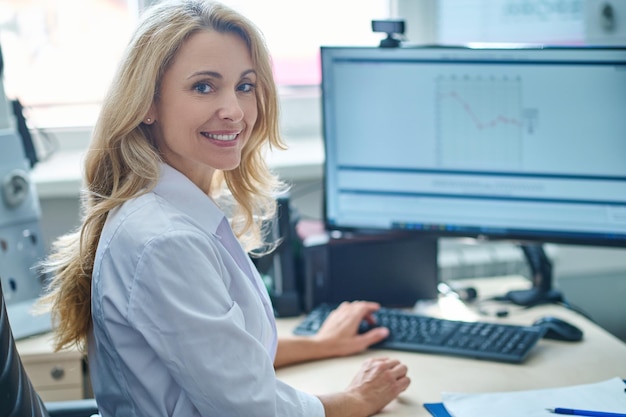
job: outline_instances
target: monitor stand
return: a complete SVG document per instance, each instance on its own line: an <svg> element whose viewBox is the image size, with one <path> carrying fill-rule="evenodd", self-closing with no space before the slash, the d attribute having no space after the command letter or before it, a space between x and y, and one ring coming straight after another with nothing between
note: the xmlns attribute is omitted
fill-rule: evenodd
<svg viewBox="0 0 626 417"><path fill-rule="evenodd" d="M504 297L506 300L518 305L530 307L541 304L556 303L563 301L562 294L552 288L552 264L544 250L543 245L539 244L521 244L520 246L529 265L533 284L533 288L526 290L519 290L509 291Z"/></svg>

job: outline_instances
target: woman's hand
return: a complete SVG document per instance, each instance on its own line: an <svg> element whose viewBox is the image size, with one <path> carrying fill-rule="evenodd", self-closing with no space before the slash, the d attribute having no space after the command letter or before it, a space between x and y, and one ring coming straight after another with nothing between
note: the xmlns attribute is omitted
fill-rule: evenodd
<svg viewBox="0 0 626 417"><path fill-rule="evenodd" d="M374 328L362 334L358 333L360 323L364 320L374 325L374 319L372 314L380 308L379 303L360 301L343 303L329 315L318 332L312 336L298 336L284 337L279 340L274 366L278 368L302 362L339 356L345 356L361 352L371 345L381 341L389 335L388 329L381 327Z"/></svg>
<svg viewBox="0 0 626 417"><path fill-rule="evenodd" d="M384 357L379 358L372 358L365 361L348 387L344 392L335 394L323 395L319 397L324 406L327 417L364 417L376 414L408 387L411 381L407 375L407 367L397 360Z"/></svg>
<svg viewBox="0 0 626 417"><path fill-rule="evenodd" d="M358 333L360 323L364 320L371 324L376 324L372 314L381 307L378 303L362 301L357 301L353 302L344 302L328 316L319 330L312 338L317 341L326 348L330 356L342 356L354 354L363 351L371 345L379 342L386 338L389 334L388 329L383 327L375 327L362 334Z"/></svg>

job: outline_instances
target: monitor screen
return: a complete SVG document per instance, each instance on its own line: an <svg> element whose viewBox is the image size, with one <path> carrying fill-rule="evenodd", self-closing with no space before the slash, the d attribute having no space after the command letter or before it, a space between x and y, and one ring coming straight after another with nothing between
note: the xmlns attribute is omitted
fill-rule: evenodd
<svg viewBox="0 0 626 417"><path fill-rule="evenodd" d="M367 47L322 47L322 93L325 152L325 184L324 213L328 229L373 230L405 229L440 236L617 246L626 246L626 48L572 47L500 47L485 48L432 46L389 48Z"/></svg>

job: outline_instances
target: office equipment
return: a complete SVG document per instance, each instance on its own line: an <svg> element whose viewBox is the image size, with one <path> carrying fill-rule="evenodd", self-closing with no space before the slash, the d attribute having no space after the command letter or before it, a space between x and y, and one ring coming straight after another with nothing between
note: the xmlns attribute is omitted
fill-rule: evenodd
<svg viewBox="0 0 626 417"><path fill-rule="evenodd" d="M287 317L301 314L301 299L298 289L298 284L296 258L296 251L299 245L298 239L295 229L297 218L291 207L288 194L277 198L277 211L274 218L264 224L268 229L266 238L269 245L278 245L271 253L260 256L251 255L252 260L267 286L276 317Z"/></svg>
<svg viewBox="0 0 626 417"><path fill-rule="evenodd" d="M548 409L551 413L567 415L573 415L595 417L626 417L626 414L622 413L617 413L597 411L587 410L583 410L563 408L556 408L552 409Z"/></svg>
<svg viewBox="0 0 626 417"><path fill-rule="evenodd" d="M11 101L13 113L16 121L16 127L22 142L27 159L28 159L30 168L34 167L39 161L39 157L32 136L28 127L26 119L24 115L24 109L21 103L17 98Z"/></svg>
<svg viewBox="0 0 626 417"><path fill-rule="evenodd" d="M0 142L2 150L0 158L0 279L4 287L9 317L18 338L51 330L50 318L45 316L34 317L31 313L29 307L40 294L44 279L43 275L35 268L37 262L44 258L44 244L40 226L41 210L34 183L30 179L31 160L26 155L26 144L31 138L20 138L15 127L15 120L8 112L8 106L3 110L6 99L2 85L2 75L0 71Z"/></svg>
<svg viewBox="0 0 626 417"><path fill-rule="evenodd" d="M377 325L388 327L391 333L388 338L373 347L377 348L461 356L480 359L517 363L523 362L543 335L544 331L542 327L509 325L487 322L471 322L442 319L415 314L399 309L382 308L374 314ZM323 304L316 307L294 330L295 334L308 335L316 333L328 315L336 306ZM368 330L369 326L362 324L360 332Z"/></svg>
<svg viewBox="0 0 626 417"><path fill-rule="evenodd" d="M437 298L438 273L436 260L437 244L436 239L424 238L405 232L370 234L341 234L337 236L325 234L312 239L305 239L300 250L301 278L301 288L303 299L303 310L308 312L320 303L338 303L345 300L361 299L375 301L387 306L404 307L412 307L417 300Z"/></svg>
<svg viewBox="0 0 626 417"><path fill-rule="evenodd" d="M626 118L622 117L626 106L626 47L414 47L393 48L361 47L322 47L323 126L325 149L325 215L328 229L344 230L408 230L426 236L520 241L532 270L533 289L507 294L507 299L517 304L533 305L562 299L551 287L551 265L541 246L546 242L626 247L626 165L622 159L626 152Z"/></svg>
<svg viewBox="0 0 626 417"><path fill-rule="evenodd" d="M545 328L544 338L565 341L577 342L582 340L583 336L583 332L577 327L560 318L552 316L547 316L537 319L532 325Z"/></svg>
<svg viewBox="0 0 626 417"><path fill-rule="evenodd" d="M373 32L379 32L384 33L387 35L385 39L381 40L379 47L384 48L392 48L399 47L401 42L397 35L403 36L405 31L405 24L404 20L390 19L384 20L372 20L371 25Z"/></svg>

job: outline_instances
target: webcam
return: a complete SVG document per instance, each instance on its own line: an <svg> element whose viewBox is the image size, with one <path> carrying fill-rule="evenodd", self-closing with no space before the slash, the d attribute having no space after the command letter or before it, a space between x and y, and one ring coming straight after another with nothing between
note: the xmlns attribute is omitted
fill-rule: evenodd
<svg viewBox="0 0 626 417"><path fill-rule="evenodd" d="M405 24L404 20L399 20L387 19L385 20L372 20L372 31L375 32L386 33L387 37L380 42L380 47L392 48L400 46L400 39L397 38L396 35L403 35L405 30Z"/></svg>

